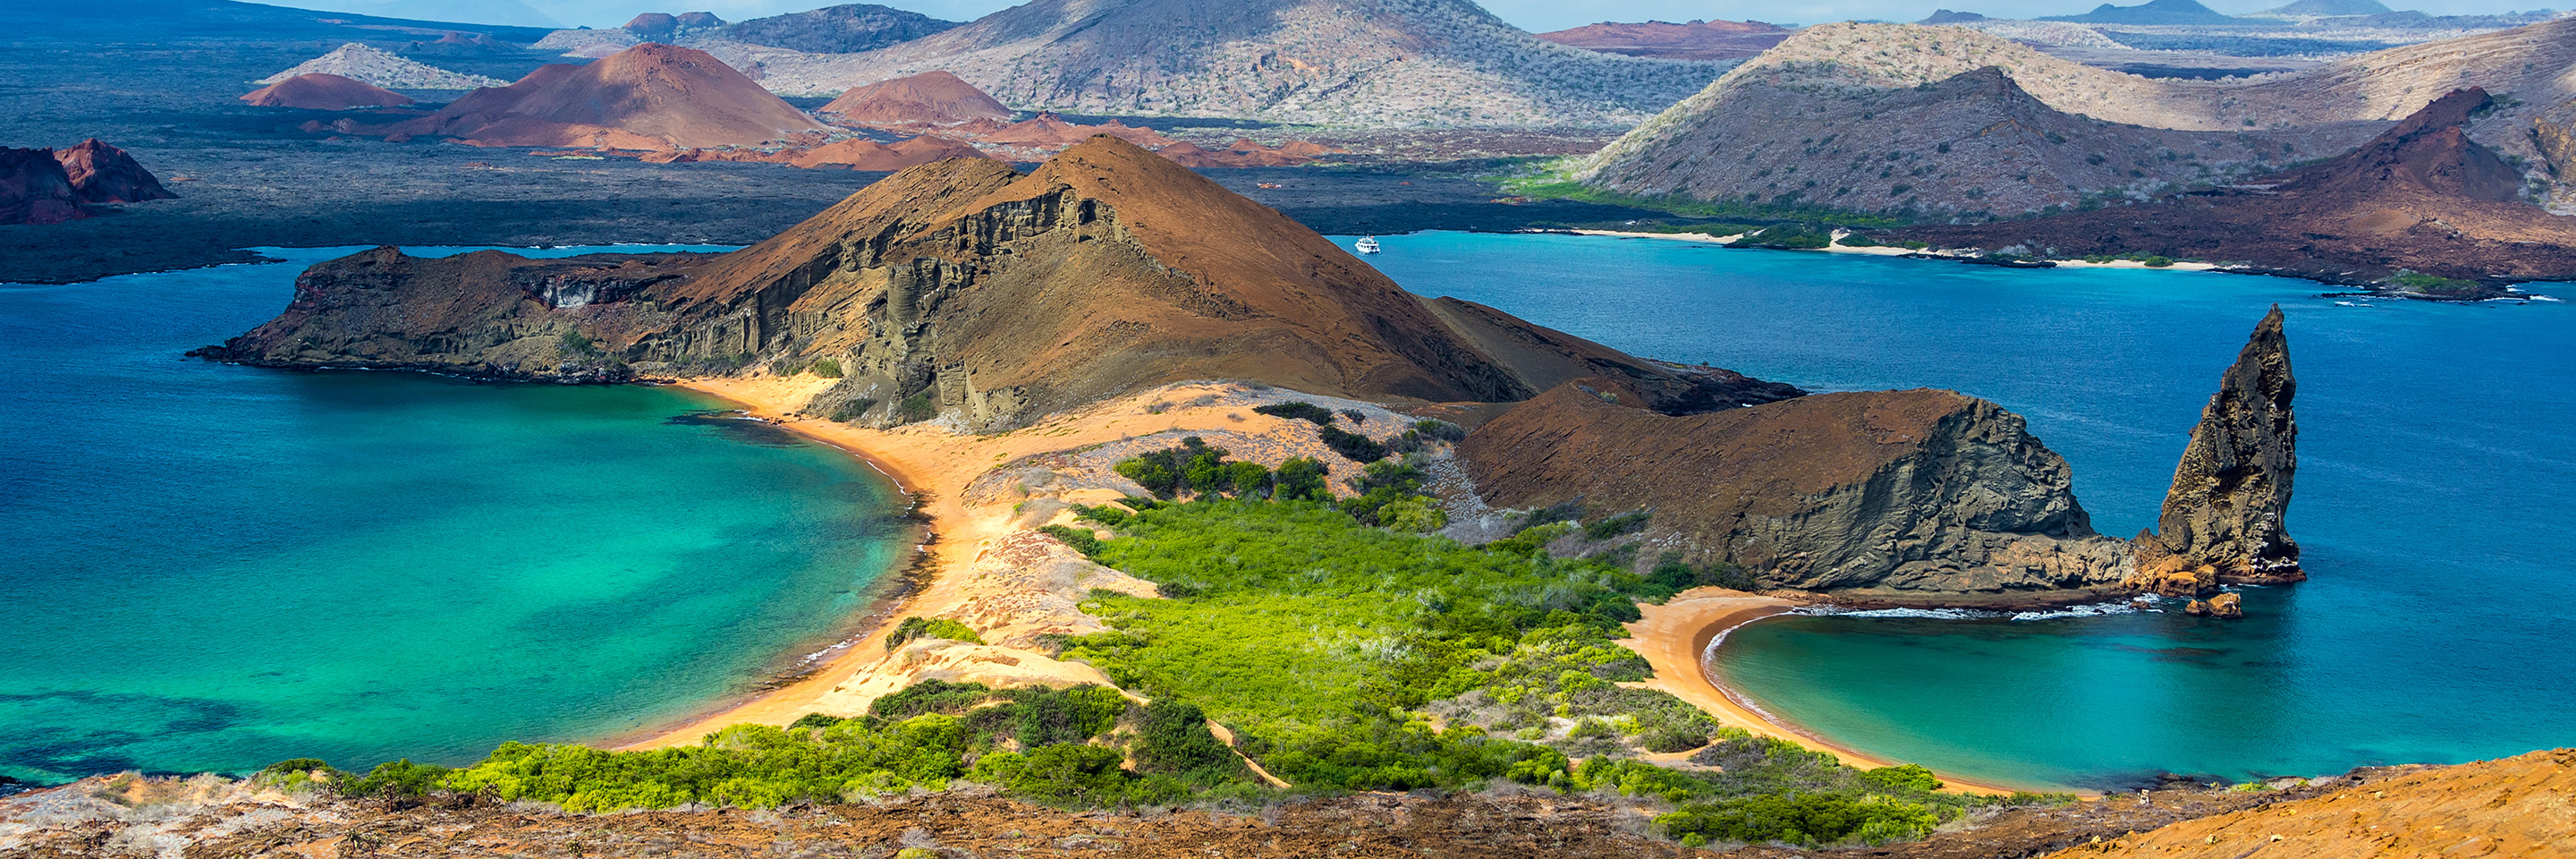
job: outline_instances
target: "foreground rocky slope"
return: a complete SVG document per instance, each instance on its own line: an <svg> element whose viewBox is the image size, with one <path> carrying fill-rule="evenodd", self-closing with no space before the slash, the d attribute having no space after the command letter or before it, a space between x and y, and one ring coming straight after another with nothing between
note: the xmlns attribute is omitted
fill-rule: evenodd
<svg viewBox="0 0 2576 859"><path fill-rule="evenodd" d="M766 85L785 94L820 95L931 70L949 70L1013 107L1099 114L1210 116L1369 126L1617 125L1634 122L1701 88L1722 69L1716 64L1607 55L1537 39L1464 0L1261 0L1247 3L1206 0L1039 0L991 14L967 25L861 55L752 50L722 54L734 62L760 65Z"/></svg>
<svg viewBox="0 0 2576 859"><path fill-rule="evenodd" d="M2511 121L2487 111L2494 99L2475 88L2450 92L2350 154L2232 187L2185 195L2157 202L2018 222L1913 228L1898 234L1950 248L2021 248L2020 253L2057 257L2134 253L2231 262L2338 283L2373 284L2407 271L2436 278L2415 283L2397 277L2394 288L2439 297L2484 297L2497 285L2576 277L2576 217L2557 215L2518 198L2523 180L2511 163L2477 140L2476 130Z"/></svg>
<svg viewBox="0 0 2576 859"><path fill-rule="evenodd" d="M1211 855L1288 859L1334 852L1405 859L1445 857L1690 856L1756 859L1849 854L1763 845L1720 851L1685 849L1640 833L1651 799L1618 805L1594 796L1370 794L1215 811L1063 811L962 791L871 805L832 805L775 813L710 810L578 815L456 797L448 801L393 803L325 799L206 775L182 780L121 774L0 801L0 856L29 859L161 856L163 849L256 859L321 856L567 855L721 857L891 855L908 848L936 855L1121 856L1162 859ZM2546 857L2576 834L2564 809L2576 781L2576 750L2562 749L2458 766L2367 768L2339 777L2275 790L2161 789L2101 801L2003 811L1923 841L1882 845L1865 854L1886 859L2018 859L2051 851L2056 859L2138 856L2234 859L2243 855L2329 859L2383 855L2441 855L2445 847L2502 857Z"/></svg>
<svg viewBox="0 0 2576 859"><path fill-rule="evenodd" d="M2159 859L2235 859L2252 856L2304 859L2381 856L2563 857L2576 841L2576 815L2569 812L2570 797L2576 797L2576 749L2561 748L2479 763L2415 771L2330 793L2171 825L2150 832L2109 839L2052 854L2052 859L2155 856Z"/></svg>
<svg viewBox="0 0 2576 859"><path fill-rule="evenodd" d="M2178 467L2156 528L2138 536L2137 564L2143 587L2172 595L2196 596L2226 584L2272 584L2303 580L2297 544L2289 538L2284 522L2296 468L2296 420L2291 406L2296 390L2281 313L2276 305L2257 327L2202 414Z"/></svg>
<svg viewBox="0 0 2576 859"><path fill-rule="evenodd" d="M296 300L280 318L205 354L224 359L272 365L413 367L496 377L596 380L742 366L747 361L832 359L844 380L814 408L843 418L889 425L943 414L964 428L1001 429L1116 391L1193 378L1243 378L1325 395L1434 401L1523 399L1564 377L1613 374L1673 409L1775 399L1796 389L1649 362L1498 314L1443 315L1310 230L1145 150L1105 136L1073 148L1026 177L990 160L950 160L894 175L778 237L719 257L653 256L535 262L494 251L426 261L386 248L315 266L299 282Z"/></svg>
<svg viewBox="0 0 2576 859"><path fill-rule="evenodd" d="M2029 434L2021 418L1990 403L1951 392L1930 390L1822 394L1756 407L1677 417L1636 408L1636 394L1603 380L1578 380L1520 405L1472 433L1459 449L1479 492L1497 506L1540 507L1577 501L1604 514L1651 509L1655 527L1680 533L1700 556L1743 565L1766 586L1826 591L1854 599L1943 603L2060 598L2117 585L2129 572L2129 545L2096 533L2071 491L2069 466Z"/></svg>

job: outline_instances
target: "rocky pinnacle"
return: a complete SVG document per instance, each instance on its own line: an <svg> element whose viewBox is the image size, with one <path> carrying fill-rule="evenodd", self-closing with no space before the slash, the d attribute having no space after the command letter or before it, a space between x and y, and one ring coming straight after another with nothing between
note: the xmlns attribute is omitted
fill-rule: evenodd
<svg viewBox="0 0 2576 859"><path fill-rule="evenodd" d="M2285 531L2284 518L2293 490L2296 426L2292 405L2295 387L2280 310L2276 304L2258 325L2206 408L2178 465L2156 529L2142 533L2137 540L2137 571L2131 585L2169 595L2198 595L2225 583L2273 583L2303 580L2298 548Z"/></svg>

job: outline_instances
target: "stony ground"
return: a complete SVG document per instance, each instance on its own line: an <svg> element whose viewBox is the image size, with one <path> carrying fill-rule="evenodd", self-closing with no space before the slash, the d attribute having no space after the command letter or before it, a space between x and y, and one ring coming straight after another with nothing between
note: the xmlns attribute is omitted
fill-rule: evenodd
<svg viewBox="0 0 2576 859"><path fill-rule="evenodd" d="M296 857L891 857L907 847L928 850L909 859L1096 856L1168 859L1367 857L1443 859L1724 856L1764 859L1823 855L1907 859L2002 859L2115 840L2172 823L2238 812L2258 812L2354 783L2379 782L2418 770L2367 771L2320 785L2257 793L2188 787L2053 807L2018 808L1954 825L1927 841L1838 851L1807 851L1773 845L1698 852L1650 836L1651 815L1662 809L1615 797L1565 796L1544 792L1481 794L1366 794L1214 809L1059 811L966 790L869 804L794 807L773 811L707 810L571 815L529 804L504 805L463 796L401 802L299 799L203 777L182 781L107 777L0 802L0 859L77 859L154 856L188 859Z"/></svg>

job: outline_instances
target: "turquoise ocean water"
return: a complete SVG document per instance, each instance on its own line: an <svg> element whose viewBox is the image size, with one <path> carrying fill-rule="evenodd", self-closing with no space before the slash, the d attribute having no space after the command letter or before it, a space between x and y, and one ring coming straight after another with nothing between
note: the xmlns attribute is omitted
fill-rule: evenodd
<svg viewBox="0 0 2576 859"><path fill-rule="evenodd" d="M2301 464L2289 523L2312 581L2245 592L2248 620L2231 623L2157 612L2048 619L1806 617L1758 623L1733 634L1714 667L1766 709L1863 750L1959 774L2031 786L2118 787L2162 771L2222 778L2325 774L2364 764L2467 761L2576 742L2576 640L2566 621L2576 592L2576 311L2562 303L2340 307L2312 282L2201 273L2124 270L2009 270L1938 262L1723 248L1661 239L1431 233L1382 238L1387 252L1367 259L1413 292L1474 300L1641 355L1706 362L1820 391L1933 386L1989 398L2028 417L2033 432L2073 463L2078 493L2102 532L2128 537L2151 522L2188 433L2223 372L2268 304L2283 305L2298 379Z"/></svg>
<svg viewBox="0 0 2576 859"><path fill-rule="evenodd" d="M295 262L138 275L68 286L0 285L0 356L14 401L0 413L0 745L0 776L40 782L111 770L240 770L299 755L360 767L402 755L451 764L473 760L504 739L594 739L686 715L835 640L913 541L899 493L864 464L756 423L710 414L720 402L676 389L478 384L421 374L260 370L180 358L180 352L245 331L283 308L302 265L344 250L272 251Z"/></svg>

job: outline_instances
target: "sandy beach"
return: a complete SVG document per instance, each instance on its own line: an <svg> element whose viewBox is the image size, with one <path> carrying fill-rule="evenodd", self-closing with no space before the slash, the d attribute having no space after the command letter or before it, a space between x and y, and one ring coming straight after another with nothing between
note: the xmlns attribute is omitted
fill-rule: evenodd
<svg viewBox="0 0 2576 859"><path fill-rule="evenodd" d="M833 380L803 376L694 379L679 385L727 400L756 418L849 452L875 466L924 503L931 554L912 590L897 606L877 606L875 627L837 650L796 682L708 710L689 719L614 738L612 747L638 749L691 744L718 728L743 723L786 725L808 712L861 712L868 701L928 676L1004 684L1110 682L1087 664L1059 662L1033 650L1007 646L950 646L936 652L888 651L884 639L899 618L974 615L969 624L991 633L996 625L1024 630L1063 618L1025 607L1045 599L1027 580L1000 572L1027 560L1028 547L1011 538L1048 522L1072 523L1069 511L1034 519L1020 508L1040 497L981 489L984 497L973 497L977 481L1001 466L1040 454L1111 445L1172 430L1205 435L1240 458L1275 466L1292 456L1319 457L1341 474L1358 470L1318 441L1305 423L1251 412L1244 397L1283 398L1292 392L1252 393L1240 386L1217 384L1167 385L1047 417L1033 426L998 434L962 434L923 424L881 431L795 414ZM1052 500L1097 503L1116 499L1120 493L1102 489L1074 489L1048 495ZM1377 407L1320 397L1296 396L1336 407L1361 407L1393 417Z"/></svg>
<svg viewBox="0 0 2576 859"><path fill-rule="evenodd" d="M1711 587L1689 590L1662 605L1640 604L1641 620L1627 625L1633 637L1630 646L1648 659L1655 676L1636 685L1666 692L1700 707L1727 725L1836 755L1844 764L1865 769L1889 766L1894 763L1830 741L1747 705L1738 694L1719 685L1703 667L1702 656L1717 637L1746 624L1788 612L1806 603L1791 599ZM2016 792L2014 787L1966 780L1947 773L1936 773L1949 792L2004 795Z"/></svg>

